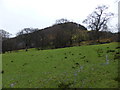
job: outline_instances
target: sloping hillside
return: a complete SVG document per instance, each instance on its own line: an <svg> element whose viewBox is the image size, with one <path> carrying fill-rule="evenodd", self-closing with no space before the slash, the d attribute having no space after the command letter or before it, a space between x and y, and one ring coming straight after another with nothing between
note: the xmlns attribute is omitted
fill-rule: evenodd
<svg viewBox="0 0 120 90"><path fill-rule="evenodd" d="M92 41L94 43L87 43L90 44L96 44L97 41L97 45L98 44L102 43L106 43L118 41L118 34L114 34L110 32L101 31L97 32L93 30L92 31L88 31L85 27L79 24L72 22L68 22L66 23L56 24L46 28L42 29L35 29L35 30L28 28L23 29L21 32L19 32L18 36L13 38L7 39L2 42L2 52L4 53L8 51L18 50L21 49L25 49L26 47L26 52L28 48L46 49L53 49L67 47L83 45L83 42L87 41L90 42ZM99 34L99 39L97 38L98 36L98 32ZM28 33L28 32L32 31L30 32L32 33ZM25 32L27 33L23 33L24 32ZM100 41L99 43L98 40Z"/></svg>
<svg viewBox="0 0 120 90"><path fill-rule="evenodd" d="M118 86L118 63L119 55L118 48L118 43L108 43L110 44L93 45L85 46L73 47L65 48L50 50L42 50L30 49L27 53L23 50L16 52L9 53L3 54L3 72L2 70L3 78L3 88L56 88L60 87L61 88L117 88Z"/></svg>
<svg viewBox="0 0 120 90"><path fill-rule="evenodd" d="M61 47L70 46L72 45L72 35L78 32L75 31L77 30L81 31L82 30L83 32L88 30L83 26L79 24L72 22L66 22L68 23L56 24L54 25L43 29L39 29L34 31L34 33L32 30L32 33L28 33L26 34L22 32L18 34L21 34L16 37L8 39L3 41L3 52L8 51L17 50L23 48L31 48L31 47L44 49L53 48L57 48ZM31 30L29 28L25 28L25 32L27 32L27 30Z"/></svg>

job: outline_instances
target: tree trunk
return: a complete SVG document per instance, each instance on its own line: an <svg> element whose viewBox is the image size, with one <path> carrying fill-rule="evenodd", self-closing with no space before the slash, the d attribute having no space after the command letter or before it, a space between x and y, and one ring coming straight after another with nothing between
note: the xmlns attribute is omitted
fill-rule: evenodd
<svg viewBox="0 0 120 90"><path fill-rule="evenodd" d="M97 38L97 42L100 43L100 36L99 31L96 31Z"/></svg>
<svg viewBox="0 0 120 90"><path fill-rule="evenodd" d="M28 47L26 43L26 46L25 51L28 51Z"/></svg>

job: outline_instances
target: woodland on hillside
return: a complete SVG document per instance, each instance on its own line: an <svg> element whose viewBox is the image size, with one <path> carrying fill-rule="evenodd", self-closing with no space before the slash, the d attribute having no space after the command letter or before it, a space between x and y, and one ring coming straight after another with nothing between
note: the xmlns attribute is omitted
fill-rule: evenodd
<svg viewBox="0 0 120 90"><path fill-rule="evenodd" d="M62 48L67 47L84 45L99 44L119 41L118 38L118 34L120 33L113 33L109 31L108 30L108 26L107 24L110 18L114 16L114 14L110 12L108 13L107 13L104 11L108 9L108 7L104 5L102 6L98 6L93 13L90 14L83 22L83 23L87 24L88 28L90 29L90 31L85 27L82 25L75 22L72 22L68 20L63 18L55 21L57 22L53 25L49 27L43 28L45 29L31 28L25 28L19 32L17 33L16 37L12 38L8 37L10 36L10 33L5 31L6 30L0 30L0 32L2 39L2 52L5 53L6 51L10 51L22 49L28 50L28 48L37 48L38 50L49 49Z"/></svg>
<svg viewBox="0 0 120 90"><path fill-rule="evenodd" d="M114 42L118 41L118 37L117 39L118 33L114 33L103 31L99 31L99 42L97 36L96 31L92 30L93 31L88 31L85 27L80 25L76 23L71 22L67 22L67 23L58 24L41 30L37 29L32 29L28 28L23 29L24 32L19 32L17 36L13 38L3 38L2 45L2 49L3 53L7 51L10 51L22 49L26 49L26 52L28 48L37 48L39 50L46 49L50 49L61 48L82 45L87 45L105 43ZM31 31L33 30L33 32L29 33L26 31Z"/></svg>

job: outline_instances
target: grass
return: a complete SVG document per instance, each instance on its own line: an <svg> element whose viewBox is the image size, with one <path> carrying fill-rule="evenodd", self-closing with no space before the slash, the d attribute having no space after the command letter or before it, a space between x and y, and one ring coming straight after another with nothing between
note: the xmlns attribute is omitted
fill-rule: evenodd
<svg viewBox="0 0 120 90"><path fill-rule="evenodd" d="M23 49L17 52L7 53L2 55L3 59L2 58L3 65L3 69L4 73L2 73L3 79L3 88L117 88L118 86L118 57L114 58L119 49L115 48L118 47L118 43L114 42L114 43L95 45L81 46L57 49L49 50L41 50L31 49L27 52L26 53ZM106 64L106 55L108 56L109 62L110 63Z"/></svg>

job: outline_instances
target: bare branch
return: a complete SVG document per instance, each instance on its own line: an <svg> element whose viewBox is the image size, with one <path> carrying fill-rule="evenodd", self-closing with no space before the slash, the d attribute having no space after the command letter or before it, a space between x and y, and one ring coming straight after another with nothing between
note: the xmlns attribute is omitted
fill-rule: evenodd
<svg viewBox="0 0 120 90"><path fill-rule="evenodd" d="M98 6L93 13L88 16L87 19L86 19L82 22L88 25L88 28L92 29L90 30L94 30L98 31L106 29L107 25L107 21L108 22L110 18L114 16L114 14L110 12L108 13L106 13L106 10L109 8L107 6L103 5L102 6Z"/></svg>

